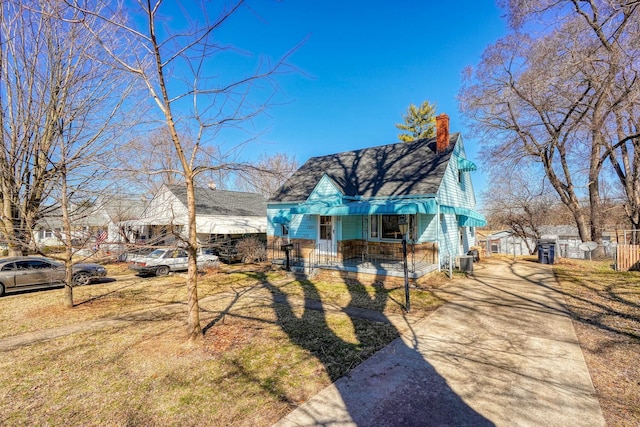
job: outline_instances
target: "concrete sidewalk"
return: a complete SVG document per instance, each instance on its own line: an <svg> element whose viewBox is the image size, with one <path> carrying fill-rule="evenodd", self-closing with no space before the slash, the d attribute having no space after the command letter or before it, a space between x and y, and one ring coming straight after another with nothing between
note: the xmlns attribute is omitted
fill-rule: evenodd
<svg viewBox="0 0 640 427"><path fill-rule="evenodd" d="M604 420L571 320L564 309L564 298L551 287L555 280L550 266L522 261L517 262L489 259L475 265L474 277L460 284L445 286L438 293L449 301L432 315L414 325L412 330L383 349L355 369L278 422L275 426L492 426L605 426Z"/></svg>

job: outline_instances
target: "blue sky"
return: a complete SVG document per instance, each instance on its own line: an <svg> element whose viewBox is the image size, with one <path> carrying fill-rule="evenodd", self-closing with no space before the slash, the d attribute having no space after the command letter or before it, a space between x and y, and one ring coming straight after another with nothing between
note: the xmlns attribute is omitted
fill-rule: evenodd
<svg viewBox="0 0 640 427"><path fill-rule="evenodd" d="M244 155L250 157L259 153L286 152L295 156L300 165L310 157L396 142L398 133L395 124L400 123L410 103L418 104L425 100L438 104L438 113L445 112L451 117L451 132L462 132L468 156L478 164L477 141L465 135L456 98L461 84L463 68L477 64L485 47L504 35L506 22L500 17L503 13L492 0L424 1L382 1L285 0L256 2L236 15L223 30L221 37L238 48L254 54L263 54L277 58L302 41L307 40L288 60L298 71L278 77L280 100L287 103L269 108L268 115L259 121L259 126L268 126L270 131L244 151ZM485 177L481 170L472 175L477 195L484 189Z"/></svg>

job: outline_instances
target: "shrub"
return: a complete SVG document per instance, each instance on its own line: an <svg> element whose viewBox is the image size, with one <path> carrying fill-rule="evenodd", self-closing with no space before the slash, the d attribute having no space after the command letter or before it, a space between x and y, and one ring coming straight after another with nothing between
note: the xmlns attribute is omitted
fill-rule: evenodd
<svg viewBox="0 0 640 427"><path fill-rule="evenodd" d="M254 237L249 237L241 240L236 244L236 249L241 258L242 262L247 263L259 262L267 260L267 251L264 243L260 240Z"/></svg>

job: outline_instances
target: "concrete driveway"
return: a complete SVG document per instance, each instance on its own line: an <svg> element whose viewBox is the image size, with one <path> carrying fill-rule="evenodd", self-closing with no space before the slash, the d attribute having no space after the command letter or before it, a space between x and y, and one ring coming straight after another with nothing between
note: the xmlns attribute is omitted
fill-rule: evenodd
<svg viewBox="0 0 640 427"><path fill-rule="evenodd" d="M604 426L605 422L570 318L565 310L563 297L553 289L554 277L550 266L531 262L489 259L475 265L473 277L461 283L446 286L438 291L439 296L449 301L430 316L414 325L411 331L395 341L277 423L278 427L293 426Z"/></svg>

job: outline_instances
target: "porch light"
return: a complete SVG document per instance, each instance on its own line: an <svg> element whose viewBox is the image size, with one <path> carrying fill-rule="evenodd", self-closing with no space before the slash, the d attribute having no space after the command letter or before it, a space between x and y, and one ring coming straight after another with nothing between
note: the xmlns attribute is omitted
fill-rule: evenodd
<svg viewBox="0 0 640 427"><path fill-rule="evenodd" d="M406 300L405 305L406 312L410 312L410 299L408 277L407 254L406 246L407 244L406 238L408 229L408 223L406 215L401 215L398 219L399 230L402 236L403 263L404 273L404 278L405 296Z"/></svg>
<svg viewBox="0 0 640 427"><path fill-rule="evenodd" d="M400 233L403 237L403 240L406 239L406 235L408 230L408 223L406 217L407 216L401 215L398 220L398 224Z"/></svg>

